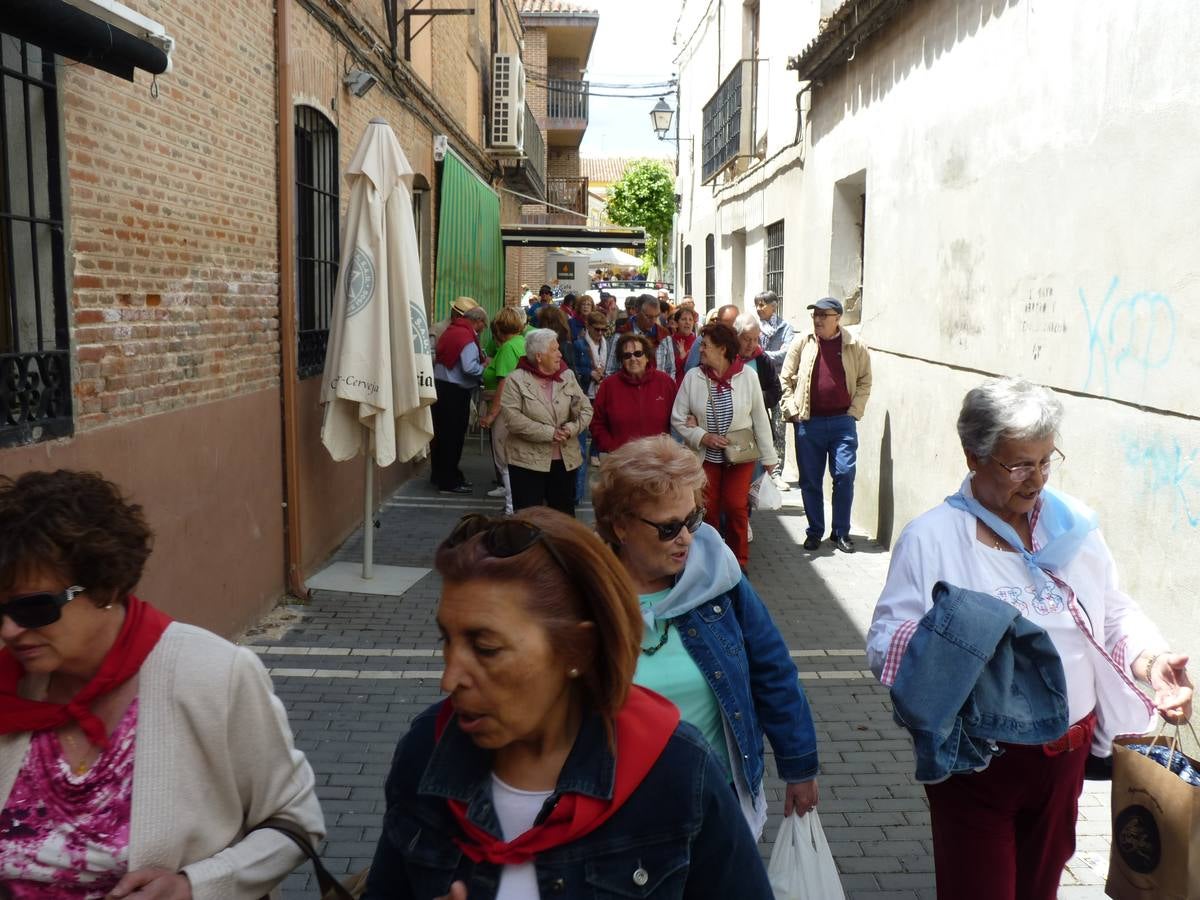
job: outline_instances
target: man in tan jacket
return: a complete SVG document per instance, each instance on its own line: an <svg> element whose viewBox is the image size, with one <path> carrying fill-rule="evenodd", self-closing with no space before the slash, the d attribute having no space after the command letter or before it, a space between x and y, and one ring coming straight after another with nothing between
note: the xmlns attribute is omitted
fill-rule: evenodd
<svg viewBox="0 0 1200 900"><path fill-rule="evenodd" d="M871 389L871 371L868 347L840 328L843 306L838 300L827 297L807 307L813 311L814 332L791 343L779 375L783 389L781 411L794 424L797 461L808 525L804 549L817 550L824 535L823 479L827 460L833 482L831 543L846 554L855 552L849 533L858 441L857 421L862 417Z"/></svg>

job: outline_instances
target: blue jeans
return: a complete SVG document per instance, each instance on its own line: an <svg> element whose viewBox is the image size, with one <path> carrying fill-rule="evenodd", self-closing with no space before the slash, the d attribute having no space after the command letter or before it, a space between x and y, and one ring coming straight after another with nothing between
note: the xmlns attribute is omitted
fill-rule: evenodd
<svg viewBox="0 0 1200 900"><path fill-rule="evenodd" d="M590 430L586 429L578 434L578 439L582 456L582 465L577 469L576 484L576 505L582 504L587 486L591 437Z"/></svg>
<svg viewBox="0 0 1200 900"><path fill-rule="evenodd" d="M808 523L806 531L809 537L823 538L825 529L823 495L822 490L827 460L832 478L832 526L830 537L849 536L858 443L856 421L850 414L841 416L818 417L795 423L795 438L797 462L800 475L801 491Z"/></svg>

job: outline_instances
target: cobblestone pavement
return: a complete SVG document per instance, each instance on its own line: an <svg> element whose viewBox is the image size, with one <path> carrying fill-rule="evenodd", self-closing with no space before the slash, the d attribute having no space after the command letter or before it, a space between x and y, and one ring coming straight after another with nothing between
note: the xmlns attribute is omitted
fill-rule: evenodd
<svg viewBox="0 0 1200 900"><path fill-rule="evenodd" d="M791 491L781 511L756 514L749 574L787 641L814 712L821 760L819 813L850 900L914 900L934 897L929 819L923 789L912 780L913 765L909 740L892 722L888 692L873 679L863 654L864 634L889 561L884 548L859 534L856 554L849 556L824 548L814 554L801 550L805 522L797 491ZM432 571L399 598L317 591L294 624L279 637L249 639L270 670L278 693L287 707L298 745L307 753L316 775L329 833L321 854L334 873L352 873L370 864L384 807L383 785L394 746L415 714L439 698L440 662L434 616L440 580ZM474 496L439 496L423 477L408 482L385 504L376 533L376 561L381 564L430 567L435 546L465 511L499 512L501 503L483 496L491 486L490 459L469 445L463 468L476 485ZM1064 876L1060 897L1066 900L1101 898L1108 853L1109 814L1107 785L1088 785L1081 800L1077 853ZM766 859L781 818L782 784L772 777L767 786L772 811L761 848ZM300 900L317 895L311 877L300 871L284 882L284 900ZM361 532L340 549L337 559L361 560ZM590 506L583 506L579 518L591 519Z"/></svg>

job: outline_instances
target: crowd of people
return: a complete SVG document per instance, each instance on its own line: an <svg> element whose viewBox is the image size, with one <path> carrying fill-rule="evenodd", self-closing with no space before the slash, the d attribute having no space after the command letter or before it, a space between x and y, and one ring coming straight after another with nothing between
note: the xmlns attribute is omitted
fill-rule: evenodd
<svg viewBox="0 0 1200 900"><path fill-rule="evenodd" d="M813 332L796 337L768 291L749 313L725 305L701 325L687 297L675 310L644 294L623 321L586 296L542 305L533 322L513 303L491 319L471 298L459 298L437 331L434 482L440 492L472 493L459 465L474 394L483 389L479 422L490 431L504 516L465 515L435 550L445 698L416 716L397 747L383 791L382 833L363 890L367 900L529 900L547 896L771 900L773 893L756 846L768 817L765 740L784 786L781 813L803 816L818 807L819 746L812 713L785 641L747 575L751 481L777 478L790 421L809 527L804 547L814 552L825 536L821 484L828 464L833 476L831 543L853 553L849 532L857 432L872 387L868 348L840 326L842 306L830 297L811 304ZM0 480L0 899L257 900L271 893L325 833L313 769L294 743L286 713L257 657L211 633L173 620L134 594L153 542L143 511L98 474L59 470ZM1052 900L1073 847L1078 795L1088 767L1111 756L1114 737L1191 717L1187 660L1119 587L1116 565L1086 504L1050 487L1063 405L1047 388L1003 377L968 391L957 424L967 476L946 501L907 525L896 544L865 644L868 660L912 736L917 777L929 795L938 897L992 900ZM590 487L596 528L575 520L576 503Z"/></svg>

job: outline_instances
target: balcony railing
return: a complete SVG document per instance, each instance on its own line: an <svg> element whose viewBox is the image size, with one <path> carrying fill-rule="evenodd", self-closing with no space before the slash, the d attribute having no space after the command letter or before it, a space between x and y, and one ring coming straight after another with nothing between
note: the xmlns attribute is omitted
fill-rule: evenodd
<svg viewBox="0 0 1200 900"><path fill-rule="evenodd" d="M576 80L550 79L547 83L547 118L551 120L574 120L586 122L588 118L588 82Z"/></svg>
<svg viewBox="0 0 1200 900"><path fill-rule="evenodd" d="M703 109L702 154L702 183L711 180L739 157L749 156L755 128L753 102L754 60L746 59L737 62L730 73Z"/></svg>
<svg viewBox="0 0 1200 900"><path fill-rule="evenodd" d="M583 226L587 225L588 197L589 180L585 177L551 177L546 180L546 195L547 207L545 211L525 212L522 216L522 224L545 224Z"/></svg>
<svg viewBox="0 0 1200 900"><path fill-rule="evenodd" d="M546 189L546 147L544 137L528 104L526 104L524 110L524 165L528 182L535 196L544 196Z"/></svg>

